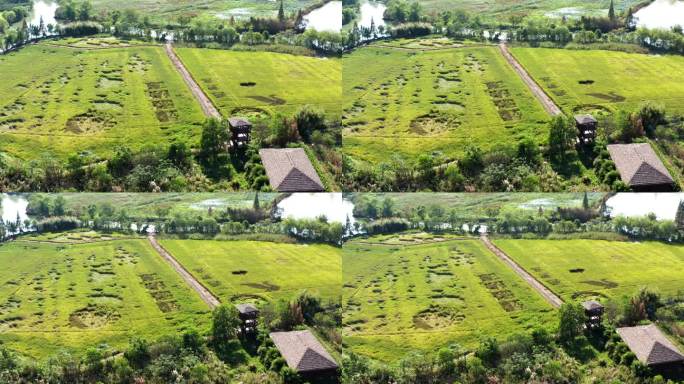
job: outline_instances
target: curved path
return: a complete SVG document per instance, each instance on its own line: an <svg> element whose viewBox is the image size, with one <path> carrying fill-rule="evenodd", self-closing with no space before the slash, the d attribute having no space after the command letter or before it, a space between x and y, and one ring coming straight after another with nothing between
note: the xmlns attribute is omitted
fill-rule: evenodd
<svg viewBox="0 0 684 384"><path fill-rule="evenodd" d="M165 50L169 58L183 78L194 96L200 104L202 110L206 116L220 119L221 117L220 113L189 72L177 55L174 50L171 43L165 43Z"/></svg>
<svg viewBox="0 0 684 384"><path fill-rule="evenodd" d="M171 266L181 277L186 283L198 293L203 301L212 309L220 305L219 299L215 296L191 274L168 252L157 242L156 237L152 234L148 235L148 239L151 245L163 259L165 259Z"/></svg>
<svg viewBox="0 0 684 384"><path fill-rule="evenodd" d="M524 68L510 52L506 44L504 43L499 44L499 48L502 54L532 93L540 102L544 108L550 115L554 116L562 114L561 110L555 103L533 79Z"/></svg>
<svg viewBox="0 0 684 384"><path fill-rule="evenodd" d="M489 239L487 235L483 234L480 238L481 240L487 248L505 263L517 274L542 296L545 300L549 302L553 307L558 308L563 304L563 300L545 286L530 274L526 271L504 252L493 244Z"/></svg>

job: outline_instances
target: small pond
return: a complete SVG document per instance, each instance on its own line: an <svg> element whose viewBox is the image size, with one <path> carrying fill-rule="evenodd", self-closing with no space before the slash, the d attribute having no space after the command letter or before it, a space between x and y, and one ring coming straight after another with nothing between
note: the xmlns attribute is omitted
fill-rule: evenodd
<svg viewBox="0 0 684 384"><path fill-rule="evenodd" d="M41 17L45 26L49 24L56 25L55 12L59 6L56 1L44 0L39 0L33 2L33 8L29 16L28 23L30 25L40 25Z"/></svg>
<svg viewBox="0 0 684 384"><path fill-rule="evenodd" d="M370 28L372 22L376 28L386 25L383 16L386 9L385 4L377 2L371 1L363 1L360 6L360 13L358 23L358 27L363 27Z"/></svg>
<svg viewBox="0 0 684 384"><path fill-rule="evenodd" d="M340 32L342 28L342 1L330 1L322 6L313 10L307 14L303 16L303 21L306 29L314 29L318 31L336 32Z"/></svg>
<svg viewBox="0 0 684 384"><path fill-rule="evenodd" d="M26 212L28 204L28 200L23 195L15 194L0 194L0 211L3 222L16 222L18 216L23 225L24 220L28 219L28 216Z"/></svg>
<svg viewBox="0 0 684 384"><path fill-rule="evenodd" d="M684 0L655 0L652 3L636 12L634 15L637 19L637 26L640 27L664 29L669 29L676 25L684 26Z"/></svg>

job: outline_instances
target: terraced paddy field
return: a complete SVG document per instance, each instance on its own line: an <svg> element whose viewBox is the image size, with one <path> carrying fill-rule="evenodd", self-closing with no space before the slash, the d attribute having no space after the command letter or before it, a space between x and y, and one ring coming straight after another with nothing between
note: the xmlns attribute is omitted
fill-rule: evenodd
<svg viewBox="0 0 684 384"><path fill-rule="evenodd" d="M0 58L0 71L4 80L0 83L0 147L9 154L27 160L47 154L63 158L84 151L109 154L120 143L136 149L148 143L160 144L179 140L194 144L198 139L204 117L198 105L185 84L171 64L162 48L155 46L136 46L119 48L82 49L60 47L41 43Z"/></svg>
<svg viewBox="0 0 684 384"><path fill-rule="evenodd" d="M476 346L484 336L504 337L516 332L553 325L555 314L551 306L475 239L450 240L446 239L404 239L402 245L387 237L356 240L345 244L343 251L343 291L345 348L384 361L393 361L414 350L432 350L455 342L466 348Z"/></svg>
<svg viewBox="0 0 684 384"><path fill-rule="evenodd" d="M0 264L4 266L0 271L0 340L11 348L33 357L44 358L64 348L78 353L102 343L115 347L124 347L132 336L152 338L181 331L191 326L201 328L208 324L210 317L208 308L199 298L154 251L144 239L120 239L112 241L90 235L90 240L101 240L95 243L84 243L85 237L65 234L59 239L46 239L41 242L24 240L5 243L0 246Z"/></svg>
<svg viewBox="0 0 684 384"><path fill-rule="evenodd" d="M343 58L344 124L344 151L355 158L372 162L385 161L396 154L410 159L426 152L440 151L450 156L462 153L467 144L473 144L485 149L499 143L513 143L528 135L541 141L546 137L546 121L550 118L494 46L463 46L459 48L439 48L446 44L441 40L437 47L416 48L407 40L402 47L375 45L358 49Z"/></svg>
<svg viewBox="0 0 684 384"><path fill-rule="evenodd" d="M620 108L633 109L646 100L663 104L671 112L684 113L684 57L671 55L650 55L597 50L582 50L531 48L510 48L513 54L533 77L566 113L581 112L610 112Z"/></svg>
<svg viewBox="0 0 684 384"><path fill-rule="evenodd" d="M616 242L596 240L518 240L500 239L493 242L545 285L565 300L583 300L593 298L603 299L608 298L631 297L642 287L654 289L664 295L675 294L684 290L684 279L682 279L684 268L684 247L654 242Z"/></svg>
<svg viewBox="0 0 684 384"><path fill-rule="evenodd" d="M176 52L196 80L218 108L222 115L227 116L236 114L251 117L261 117L279 112L290 115L295 113L300 107L307 104L321 108L331 117L340 117L341 83L341 63L338 59L322 58L267 52L243 52L220 50L185 48L177 48Z"/></svg>
<svg viewBox="0 0 684 384"><path fill-rule="evenodd" d="M258 303L282 299L290 299L304 290L327 299L339 300L341 287L341 258L339 249L331 246L323 245L307 245L249 241L207 241L162 239L159 243L206 287L224 303L249 301Z"/></svg>

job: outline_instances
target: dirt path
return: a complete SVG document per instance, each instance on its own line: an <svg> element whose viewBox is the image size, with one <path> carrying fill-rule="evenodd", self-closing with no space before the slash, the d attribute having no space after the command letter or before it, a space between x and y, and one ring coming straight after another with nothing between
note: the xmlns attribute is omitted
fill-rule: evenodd
<svg viewBox="0 0 684 384"><path fill-rule="evenodd" d="M505 263L517 274L542 296L546 300L554 307L557 308L563 304L563 300L555 294L530 274L526 271L504 252L493 244L484 233L480 238L481 240L487 248Z"/></svg>
<svg viewBox="0 0 684 384"><path fill-rule="evenodd" d="M220 305L220 300L216 297L197 280L168 252L158 243L154 235L149 235L148 238L151 245L163 259L165 259L187 284L197 292L205 303L212 309Z"/></svg>
<svg viewBox="0 0 684 384"><path fill-rule="evenodd" d="M517 73L532 93L540 102L544 108L550 115L554 116L562 114L561 110L554 102L532 78L524 68L510 52L506 44L502 42L499 46L500 51L504 57Z"/></svg>
<svg viewBox="0 0 684 384"><path fill-rule="evenodd" d="M165 50L169 58L178 71L181 75L195 97L200 104L202 110L207 117L221 118L220 113L208 97L194 79L179 58L173 49L171 43L167 43L165 46Z"/></svg>

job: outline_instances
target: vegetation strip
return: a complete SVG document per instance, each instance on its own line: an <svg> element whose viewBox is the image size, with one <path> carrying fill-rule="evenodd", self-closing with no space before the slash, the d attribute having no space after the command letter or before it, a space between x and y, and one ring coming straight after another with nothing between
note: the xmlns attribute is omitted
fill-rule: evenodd
<svg viewBox="0 0 684 384"><path fill-rule="evenodd" d="M504 57L511 65L516 72L534 95L540 102L544 108L550 115L554 116L562 114L562 112L558 106L554 102L534 80L530 76L524 68L510 52L505 43L501 43L499 46L501 52Z"/></svg>
<svg viewBox="0 0 684 384"><path fill-rule="evenodd" d="M165 50L169 58L181 75L191 91L200 104L202 110L207 117L221 118L221 115L208 97L194 79L174 51L171 44L167 43L165 46Z"/></svg>
<svg viewBox="0 0 684 384"><path fill-rule="evenodd" d="M169 253L158 243L154 235L149 235L148 237L149 241L152 246L162 258L169 262L176 272L182 277L185 282L199 294L203 301L209 305L212 309L220 305L220 301L207 289L198 281Z"/></svg>
<svg viewBox="0 0 684 384"><path fill-rule="evenodd" d="M510 266L512 270L543 296L550 304L556 308L558 308L563 304L563 300L555 294L525 270L506 254L492 243L486 235L482 235L480 238L485 246L493 253L508 265Z"/></svg>

